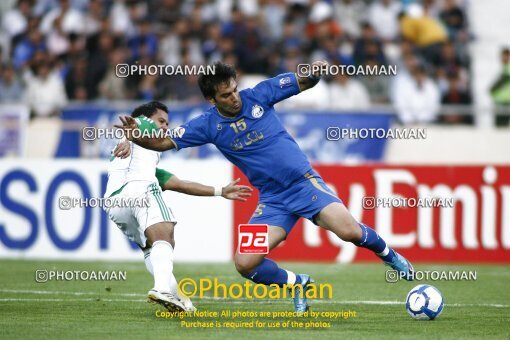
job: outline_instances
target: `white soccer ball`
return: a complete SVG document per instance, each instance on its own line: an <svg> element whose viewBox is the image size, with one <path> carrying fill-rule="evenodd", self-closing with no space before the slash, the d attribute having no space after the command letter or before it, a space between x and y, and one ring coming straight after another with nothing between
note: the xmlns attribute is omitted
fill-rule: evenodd
<svg viewBox="0 0 510 340"><path fill-rule="evenodd" d="M423 284L415 287L408 293L406 300L406 308L411 317L418 320L432 320L439 317L443 309L444 303L442 295L438 289L429 285Z"/></svg>

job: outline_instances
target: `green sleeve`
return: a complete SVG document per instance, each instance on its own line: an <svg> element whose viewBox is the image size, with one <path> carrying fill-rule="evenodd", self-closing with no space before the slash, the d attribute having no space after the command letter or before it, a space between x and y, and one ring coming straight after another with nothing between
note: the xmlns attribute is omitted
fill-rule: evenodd
<svg viewBox="0 0 510 340"><path fill-rule="evenodd" d="M143 133L147 131L152 132L150 131L156 130L158 129L156 125L152 119L144 116L140 116L136 118L135 117L135 122L136 122L141 132Z"/></svg>
<svg viewBox="0 0 510 340"><path fill-rule="evenodd" d="M158 180L158 182L161 188L163 189L164 185L173 175L173 174L165 170L158 168L156 168L156 176Z"/></svg>

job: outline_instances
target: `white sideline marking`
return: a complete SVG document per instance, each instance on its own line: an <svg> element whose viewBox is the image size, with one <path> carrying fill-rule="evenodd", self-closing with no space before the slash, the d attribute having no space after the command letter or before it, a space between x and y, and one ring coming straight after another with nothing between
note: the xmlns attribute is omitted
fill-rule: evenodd
<svg viewBox="0 0 510 340"><path fill-rule="evenodd" d="M71 295L75 296L90 295L99 296L96 298L70 299L48 298L39 299L35 298L0 298L0 301L49 301L95 301L118 302L146 302L145 300L133 299L117 299L103 298L98 292L77 292L55 291L33 290L20 290L0 289L0 293L34 294L37 295ZM355 301L347 301L327 300L313 299L313 304L342 304L365 305L404 305L406 302L398 301L379 301L375 300ZM510 308L510 305L504 304L444 304L448 307L483 307L506 308ZM130 293L114 293L102 292L103 295L126 297L146 297L146 294ZM226 300L222 298L216 298L209 296L205 296L202 298L194 298L194 302L206 303ZM258 299L241 298L239 299L227 299L231 303L238 303L250 301L257 301ZM281 303L281 301L267 299L269 300L264 300L264 303Z"/></svg>
<svg viewBox="0 0 510 340"><path fill-rule="evenodd" d="M96 296L100 294L99 292L77 292L55 291L33 290L16 290L4 289L0 289L0 292L15 293L32 294L36 294L59 295L77 295L75 296L84 295L94 295ZM112 295L117 296L123 296L142 297L146 296L145 294L131 293L112 293L104 292L104 294Z"/></svg>
<svg viewBox="0 0 510 340"><path fill-rule="evenodd" d="M147 302L144 300L139 300L119 299L104 299L102 298L98 300L94 298L74 299L44 298L40 299L32 298L0 298L0 301L32 302L83 302L87 301L106 302Z"/></svg>

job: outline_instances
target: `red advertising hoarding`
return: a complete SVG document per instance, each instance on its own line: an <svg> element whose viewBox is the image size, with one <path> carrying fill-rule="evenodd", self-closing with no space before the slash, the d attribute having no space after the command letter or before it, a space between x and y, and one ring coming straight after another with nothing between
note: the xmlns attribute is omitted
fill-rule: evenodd
<svg viewBox="0 0 510 340"><path fill-rule="evenodd" d="M510 166L390 166L382 165L360 166L314 165L330 188L335 190L356 219L374 228L390 245L414 262L465 262L510 263ZM315 226L311 222L300 219L286 240L270 253L269 257L276 260L289 261L358 262L378 260L371 252L340 240L333 234ZM254 195L248 202L234 202L234 252L237 246L237 225L248 222L257 204L258 196ZM411 203L406 206L371 206L371 197L380 200L401 197ZM447 203L438 207L418 206L431 196ZM236 167L233 178L243 177L242 183L248 182Z"/></svg>

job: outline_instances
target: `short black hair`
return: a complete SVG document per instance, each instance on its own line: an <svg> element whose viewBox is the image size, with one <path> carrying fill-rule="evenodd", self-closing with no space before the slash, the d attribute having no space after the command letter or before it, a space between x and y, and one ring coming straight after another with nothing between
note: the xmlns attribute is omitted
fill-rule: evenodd
<svg viewBox="0 0 510 340"><path fill-rule="evenodd" d="M148 118L149 118L156 113L157 109L159 109L167 113L168 113L168 109L167 106L162 103L158 101L153 101L146 103L139 106L134 109L131 115L131 116L135 118L143 115L144 116Z"/></svg>
<svg viewBox="0 0 510 340"><path fill-rule="evenodd" d="M214 68L214 74L203 74L199 76L198 80L198 84L204 98L215 98L216 91L216 87L221 84L228 84L231 79L236 79L236 71L234 66L219 61L213 64Z"/></svg>

